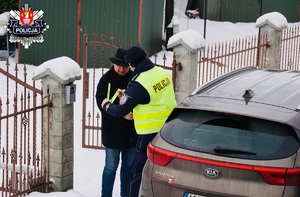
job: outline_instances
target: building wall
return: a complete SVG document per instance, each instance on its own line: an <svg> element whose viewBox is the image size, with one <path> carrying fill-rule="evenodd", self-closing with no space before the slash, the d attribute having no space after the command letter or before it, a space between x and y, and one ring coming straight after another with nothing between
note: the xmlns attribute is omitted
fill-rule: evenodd
<svg viewBox="0 0 300 197"><path fill-rule="evenodd" d="M26 2L35 10L39 9L44 11L44 21L49 24L49 28L44 34L44 41L42 44L38 43L33 43L27 50L21 45L20 54L20 62L38 65L49 59L61 56L67 56L75 60L79 59L79 64L82 65L83 38L86 28L89 41L93 40L93 33L97 32L97 40L110 43L111 32L114 38L113 44L120 47L119 39L122 39L122 47L126 48L130 45L140 45L148 51L150 55L157 51L161 50L163 17L163 9L164 1L160 0L82 0L21 0L20 3L22 7ZM89 49L87 60L92 64L91 60L93 53L93 49ZM98 53L102 49L97 49L97 59L102 62L103 55ZM77 43L77 23L80 24L79 40ZM80 21L77 20L78 12L78 2L81 2L80 7ZM108 58L104 58L106 65L109 66ZM141 13L139 6L142 2L142 8ZM141 30L139 33L139 25L141 25ZM139 23L139 17L141 17L141 23ZM104 32L105 38L101 37ZM110 55L105 52L106 57ZM80 49L76 48L80 44ZM79 49L79 56L77 53Z"/></svg>
<svg viewBox="0 0 300 197"><path fill-rule="evenodd" d="M21 0L21 7L27 4L34 10L42 10L44 14L43 20L49 25L49 29L47 29L43 36L45 41L42 43L33 43L27 50L20 44L20 62L30 64L39 65L45 61L54 58L61 56L67 56L75 60L76 48L76 35L77 13L77 7L76 0Z"/></svg>
<svg viewBox="0 0 300 197"><path fill-rule="evenodd" d="M154 53L155 51L158 52L161 50L162 43L162 39L164 12L164 1L162 0L143 0L142 29L141 27L142 34L141 41L140 45L145 48L149 53L149 55Z"/></svg>
<svg viewBox="0 0 300 197"><path fill-rule="evenodd" d="M204 7L205 1L207 1L207 19L217 21L243 22L255 22L258 17L262 15L267 13L276 11L282 14L287 18L288 22L298 22L300 18L300 0L283 0L285 1L279 0L249 0L188 0L190 6L189 9L194 9L199 6L200 10L200 14L201 18L204 18Z"/></svg>

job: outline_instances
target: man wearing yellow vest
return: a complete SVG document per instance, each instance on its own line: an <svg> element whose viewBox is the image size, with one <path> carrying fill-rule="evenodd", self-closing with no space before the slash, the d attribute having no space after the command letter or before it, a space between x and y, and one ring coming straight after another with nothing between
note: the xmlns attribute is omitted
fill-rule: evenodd
<svg viewBox="0 0 300 197"><path fill-rule="evenodd" d="M125 57L125 61L129 64L130 68L133 72L133 78L129 83L127 88L123 93L118 105L110 103L108 99L107 99L102 102L102 108L109 114L119 117L123 117L127 119L133 118L131 112L133 112L134 124L138 137L136 145L136 153L131 172L130 195L132 197L138 197L139 189L141 181L143 167L147 159L147 145L156 135L160 130L168 117L176 105L174 89L171 76L168 72L161 68L156 66L148 59L145 51L138 46L133 46L127 50Z"/></svg>

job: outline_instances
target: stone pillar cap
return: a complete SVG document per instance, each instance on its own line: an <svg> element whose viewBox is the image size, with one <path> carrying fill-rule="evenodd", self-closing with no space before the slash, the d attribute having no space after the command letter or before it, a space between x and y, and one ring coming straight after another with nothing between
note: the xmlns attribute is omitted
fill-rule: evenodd
<svg viewBox="0 0 300 197"><path fill-rule="evenodd" d="M286 18L281 14L277 12L270 12L272 13L268 13L261 16L256 20L256 27L259 28L267 24L274 28L275 29L280 31L281 30L287 27L288 23Z"/></svg>
<svg viewBox="0 0 300 197"><path fill-rule="evenodd" d="M196 51L203 50L205 47L206 42L202 35L198 32L195 30L189 29L191 30L182 31L174 35L169 38L167 46L168 48L172 48L178 45L182 45L186 47L189 51Z"/></svg>
<svg viewBox="0 0 300 197"><path fill-rule="evenodd" d="M81 70L79 64L70 58L65 56L64 56L49 60L43 63L36 68L33 74L33 78L31 78L35 81L43 78L47 76L51 76L51 77L59 82L64 85L68 84L75 81L76 80L80 80L81 78Z"/></svg>

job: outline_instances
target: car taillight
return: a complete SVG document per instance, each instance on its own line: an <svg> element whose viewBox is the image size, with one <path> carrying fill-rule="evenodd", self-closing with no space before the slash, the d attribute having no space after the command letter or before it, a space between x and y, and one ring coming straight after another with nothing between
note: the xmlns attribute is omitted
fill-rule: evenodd
<svg viewBox="0 0 300 197"><path fill-rule="evenodd" d="M295 185L300 184L300 169L298 168L294 169L288 169L286 175L286 185Z"/></svg>
<svg viewBox="0 0 300 197"><path fill-rule="evenodd" d="M147 150L147 155L149 160L154 163L158 165L164 166L168 164L170 161L176 157L176 153L175 153L161 149L155 148L153 145L149 144Z"/></svg>
<svg viewBox="0 0 300 197"><path fill-rule="evenodd" d="M217 166L235 169L254 171L260 174L268 184L277 185L284 185L289 186L296 185L300 184L300 168L276 168L270 167L256 166L241 164L226 162L212 160L194 157L182 154L180 154L165 150L155 147L149 143L147 151L148 159L153 163L163 166L167 165L169 162L175 158L204 164Z"/></svg>
<svg viewBox="0 0 300 197"><path fill-rule="evenodd" d="M265 180L268 184L280 185L284 185L288 186L300 184L300 169L298 168L293 169L291 168L288 169L284 168L276 168L262 167L254 166L254 171L257 171Z"/></svg>

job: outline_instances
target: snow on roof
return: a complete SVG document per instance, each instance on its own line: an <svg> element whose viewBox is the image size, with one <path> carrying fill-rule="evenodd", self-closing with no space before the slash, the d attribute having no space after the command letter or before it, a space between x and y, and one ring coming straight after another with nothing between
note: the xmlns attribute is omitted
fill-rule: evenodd
<svg viewBox="0 0 300 197"><path fill-rule="evenodd" d="M37 80L41 79L46 76L49 75L64 85L74 81L77 80L81 79L81 69L79 65L75 61L68 57L64 56L56 58L47 61L38 66L35 70L33 74L33 80Z"/></svg>
<svg viewBox="0 0 300 197"><path fill-rule="evenodd" d="M286 18L280 13L276 12L270 12L272 13L268 13L261 16L256 20L256 27L260 27L266 24L268 24L270 25L277 30L281 30L287 27L288 23Z"/></svg>
<svg viewBox="0 0 300 197"><path fill-rule="evenodd" d="M3 26L8 22L10 18L9 16L9 12L5 12L1 14L0 15L0 35L4 35L7 33L7 29Z"/></svg>
<svg viewBox="0 0 300 197"><path fill-rule="evenodd" d="M180 44L185 46L190 50L192 51L201 49L205 47L206 43L206 42L202 35L198 32L196 30L190 29L191 30L182 31L174 35L169 38L167 46L168 48L172 48L175 46Z"/></svg>
<svg viewBox="0 0 300 197"><path fill-rule="evenodd" d="M177 17L174 15L172 18L171 22L170 23L167 27L167 28L171 28L175 25L179 25L179 21Z"/></svg>

